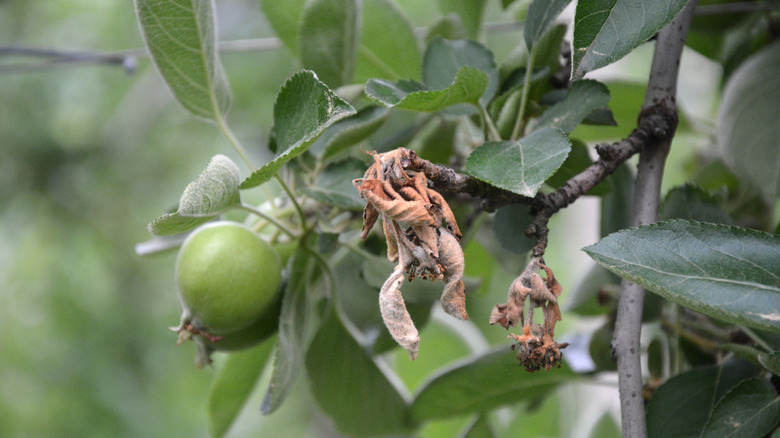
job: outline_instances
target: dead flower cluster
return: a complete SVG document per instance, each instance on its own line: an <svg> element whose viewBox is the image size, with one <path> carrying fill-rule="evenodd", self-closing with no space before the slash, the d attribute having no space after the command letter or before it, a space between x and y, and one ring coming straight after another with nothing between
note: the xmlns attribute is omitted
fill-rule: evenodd
<svg viewBox="0 0 780 438"><path fill-rule="evenodd" d="M440 300L446 313L460 319L468 319L465 304L464 285L462 279L464 268L464 256L458 240L461 235L451 209L439 193L428 187L428 181L423 173L406 170L410 163L410 151L403 147L386 153L368 152L374 159L363 178L352 181L362 198L367 201L363 215L362 239L365 239L379 217L381 217L388 248L387 257L398 265L382 287L379 297L380 310L384 322L393 338L409 353L411 359L416 358L420 337L406 308L400 289L404 278L411 280L417 277L433 280L438 279L446 283Z"/></svg>
<svg viewBox="0 0 780 438"><path fill-rule="evenodd" d="M507 303L495 305L490 318L490 324L499 324L507 329L517 326L518 321L522 327L522 335L511 334L508 336L518 342L511 347L517 351L516 356L529 372L537 371L543 367L547 370L554 366L559 367L562 355L561 350L568 346L568 343L557 344L554 340L554 332L555 324L561 320L561 314L557 299L562 291L562 287L554 276L552 269L543 264L540 260L532 259L525 271L510 285ZM544 324L533 324L533 318L534 308L538 306L543 309L544 319ZM530 304L526 319L524 313L526 299ZM540 268L545 272L546 278L542 278L537 272Z"/></svg>

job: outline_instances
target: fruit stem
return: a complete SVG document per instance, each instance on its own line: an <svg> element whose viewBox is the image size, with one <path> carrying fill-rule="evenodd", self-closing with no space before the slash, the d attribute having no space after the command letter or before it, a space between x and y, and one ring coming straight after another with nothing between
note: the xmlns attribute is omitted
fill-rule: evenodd
<svg viewBox="0 0 780 438"><path fill-rule="evenodd" d="M304 213L293 192L277 172L274 177L278 182L282 188L286 193L290 199L298 214L301 224L301 228L305 230L306 228L306 218Z"/></svg>

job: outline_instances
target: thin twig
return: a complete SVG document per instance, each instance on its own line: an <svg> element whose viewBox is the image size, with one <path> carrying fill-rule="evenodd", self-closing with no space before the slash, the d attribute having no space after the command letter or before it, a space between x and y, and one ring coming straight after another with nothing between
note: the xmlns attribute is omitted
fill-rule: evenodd
<svg viewBox="0 0 780 438"><path fill-rule="evenodd" d="M120 66L128 73L133 73L136 68L138 59L148 57L147 49L133 49L111 52L89 51L81 51L65 49L18 46L0 46L0 57L13 56L40 58L44 61L9 63L0 65L0 74L16 74L47 70L67 66L73 66L93 64ZM217 42L217 48L220 53L227 53L277 50L284 46L279 37L246 39ZM514 21L503 22L483 23L484 32L490 34L523 30L522 22ZM415 29L415 34L421 37L427 36L429 29L426 27Z"/></svg>
<svg viewBox="0 0 780 438"><path fill-rule="evenodd" d="M698 0L692 0L672 22L658 33L645 99L638 121L639 125L653 126L653 136L656 141L649 143L640 154L635 188L632 225L636 226L657 222L661 183L665 162L677 124L676 94L680 60L688 29ZM643 391L640 343L644 289L624 279L619 300L612 349L613 357L617 360L623 436L643 438L647 436Z"/></svg>

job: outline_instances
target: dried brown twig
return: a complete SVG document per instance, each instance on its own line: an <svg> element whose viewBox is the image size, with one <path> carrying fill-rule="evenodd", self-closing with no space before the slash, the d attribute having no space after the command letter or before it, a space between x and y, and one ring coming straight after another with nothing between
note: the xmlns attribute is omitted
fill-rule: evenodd
<svg viewBox="0 0 780 438"><path fill-rule="evenodd" d="M517 351L516 356L529 372L537 371L543 367L547 370L553 367L560 367L562 355L560 350L566 348L568 343L557 344L554 340L554 328L556 323L561 320L561 313L557 300L563 288L554 276L552 269L546 266L541 258L532 258L526 269L510 286L506 304L497 304L490 315L490 324L498 324L507 329L517 326L518 321L522 327L522 335L511 334L508 336L518 342L512 348ZM544 324L533 324L534 308L537 306L542 307L544 316ZM530 303L526 318L524 312L526 300ZM542 278L538 273L540 269L544 270L546 278Z"/></svg>

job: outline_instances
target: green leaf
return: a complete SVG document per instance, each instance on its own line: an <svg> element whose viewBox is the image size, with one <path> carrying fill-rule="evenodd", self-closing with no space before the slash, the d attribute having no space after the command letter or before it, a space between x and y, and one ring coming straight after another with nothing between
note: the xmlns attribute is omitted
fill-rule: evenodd
<svg viewBox="0 0 780 438"><path fill-rule="evenodd" d="M484 106L495 96L499 82L499 74L494 59L493 53L486 47L480 43L472 40L464 40L450 41L436 36L430 42L425 52L423 60L423 82L429 89L440 90L449 87L457 78L464 66L472 67L481 71L487 75L489 80L482 92L479 102Z"/></svg>
<svg viewBox="0 0 780 438"><path fill-rule="evenodd" d="M609 413L603 414L588 436L602 438L618 438L622 437L620 427L616 423L613 417Z"/></svg>
<svg viewBox="0 0 780 438"><path fill-rule="evenodd" d="M608 313L611 309L609 302L605 303L613 291L616 299L619 290L620 278L599 264L595 264L585 275L584 277L568 296L563 309L566 312L572 312L584 316L594 316Z"/></svg>
<svg viewBox="0 0 780 438"><path fill-rule="evenodd" d="M314 261L308 251L304 247L299 246L288 261L289 274L282 301L278 334L278 341L273 364L273 371L270 384L261 406L262 413L266 415L276 411L289 394L301 370L305 352L316 329L316 319L313 314L315 305L316 294L310 289L309 278Z"/></svg>
<svg viewBox="0 0 780 438"><path fill-rule="evenodd" d="M333 421L338 431L349 436L372 436L406 432L410 431L407 414L408 408L407 402L382 369L372 359L345 328L335 312L331 311L330 316L318 331L306 356L305 361L311 392L320 407Z"/></svg>
<svg viewBox="0 0 780 438"><path fill-rule="evenodd" d="M299 30L302 19L303 11L306 0L287 0L283 1L273 0L260 0L260 6L266 18L277 35L284 45L288 47L293 54L297 56L299 52Z"/></svg>
<svg viewBox="0 0 780 438"><path fill-rule="evenodd" d="M689 0L659 0L651 2L632 0L578 1L574 20L572 80L580 79L588 72L615 62L646 41L673 20Z"/></svg>
<svg viewBox="0 0 780 438"><path fill-rule="evenodd" d="M300 29L300 50L301 58L304 68L313 70L323 82L332 88L351 83L355 67L357 53L358 25L358 8L355 0L308 0L305 5L302 22Z"/></svg>
<svg viewBox="0 0 780 438"><path fill-rule="evenodd" d="M148 226L150 232L158 236L174 234L189 230L212 219L232 207L241 204L238 188L240 176L238 166L227 157L219 154L213 157L205 169L194 182L190 183L185 189L180 199L176 212L165 214L151 222Z"/></svg>
<svg viewBox="0 0 780 438"><path fill-rule="evenodd" d="M627 82L609 82L608 87L611 97L609 107L612 111L616 123L609 126L590 126L582 123L571 133L571 137L580 139L591 144L596 142L617 140L627 137L636 126L637 118L646 94L646 84Z"/></svg>
<svg viewBox="0 0 780 438"><path fill-rule="evenodd" d="M311 146L310 152L316 156L326 159L336 155L347 148L356 144L365 139L375 132L384 122L387 118L389 111L385 106L371 105L360 109L357 113L353 115L340 120L329 127Z"/></svg>
<svg viewBox="0 0 780 438"><path fill-rule="evenodd" d="M324 130L334 123L355 113L355 109L336 95L310 71L302 70L288 79L278 93L274 107L274 134L278 150L284 151L275 158L256 171L240 184L240 189L246 189L255 187L267 181L287 162L307 150Z"/></svg>
<svg viewBox="0 0 780 438"><path fill-rule="evenodd" d="M758 359L762 366L763 366L768 370L777 375L780 375L780 352L775 352L771 353L763 353L758 355Z"/></svg>
<svg viewBox="0 0 780 438"><path fill-rule="evenodd" d="M525 235L525 230L533 221L533 216L530 215L530 206L519 204L511 204L501 208L496 211L493 223L493 231L497 239L504 248L516 254L522 254L531 250L535 244L535 239L532 239Z"/></svg>
<svg viewBox="0 0 780 438"><path fill-rule="evenodd" d="M255 347L250 349L231 353L217 373L211 386L207 403L207 410L210 435L216 437L224 437L244 406L273 350L276 341L276 337L271 337Z"/></svg>
<svg viewBox="0 0 780 438"><path fill-rule="evenodd" d="M524 31L524 36L527 47L529 51L541 38L552 22L572 0L535 0L529 5L526 17Z"/></svg>
<svg viewBox="0 0 780 438"><path fill-rule="evenodd" d="M486 0L438 0L439 7L443 15L454 13L458 14L465 29L471 38L475 38L478 36L486 3Z"/></svg>
<svg viewBox="0 0 780 438"><path fill-rule="evenodd" d="M697 186L690 184L685 185L674 188L667 193L660 210L659 215L659 220L683 219L722 224L728 225L732 225L733 221L726 212L717 198Z"/></svg>
<svg viewBox="0 0 780 438"><path fill-rule="evenodd" d="M564 99L546 110L537 121L534 129L537 130L546 127L553 127L558 128L568 134L572 131L590 114L595 110L602 107L610 101L610 92L603 84L593 80L580 80L572 83Z"/></svg>
<svg viewBox="0 0 780 438"><path fill-rule="evenodd" d="M751 183L760 190L766 200L773 201L780 192L780 126L777 122L780 116L780 77L777 73L777 67L780 63L780 43L774 43L746 60L734 73L725 86L717 122L718 146L725 162L738 177Z"/></svg>
<svg viewBox="0 0 780 438"><path fill-rule="evenodd" d="M363 176L365 172L366 166L362 161L350 158L330 164L317 177L313 185L307 187L303 190L306 194L315 199L326 204L332 205L349 210L362 210L365 205L365 201L360 198L358 191L352 186L352 180Z"/></svg>
<svg viewBox="0 0 780 438"><path fill-rule="evenodd" d="M559 168L566 158L571 148L570 143L565 134L557 128L543 128L517 141L488 142L475 149L468 158L465 168L466 172L475 177L492 185L524 196L533 197L544 182Z"/></svg>
<svg viewBox="0 0 780 438"><path fill-rule="evenodd" d="M780 326L780 237L749 229L680 220L675 220L614 233L595 244L584 249L593 259L620 276L636 283L672 301L713 317L734 323L779 332Z"/></svg>
<svg viewBox="0 0 780 438"><path fill-rule="evenodd" d="M215 46L215 26L213 12L214 6L212 0L136 0L136 10L144 41L153 62L178 102L195 116L215 121L221 120L229 108L231 98L230 93Z"/></svg>
<svg viewBox="0 0 780 438"><path fill-rule="evenodd" d="M423 89L421 85L411 81L404 80L395 82L379 79L372 79L367 82L365 90L368 97L389 107L425 112L436 112L451 106L462 103L468 103L478 105L479 100L488 84L489 80L486 74L475 68L464 66L459 69L452 83L442 90L431 90Z"/></svg>
<svg viewBox="0 0 780 438"><path fill-rule="evenodd" d="M761 437L771 431L780 421L780 400L773 387L769 382L757 378L753 378L740 383L725 395L718 403L712 413L701 435L712 438L719 437Z"/></svg>
<svg viewBox="0 0 780 438"><path fill-rule="evenodd" d="M607 179L615 190L605 195L602 199L601 205L600 236L602 237L630 226L632 218L631 213L633 205L634 185L634 176L632 171L628 164L624 163L617 168Z"/></svg>
<svg viewBox="0 0 780 438"><path fill-rule="evenodd" d="M464 438L493 438L497 436L490 424L487 417L484 415L479 415L468 427L461 436Z"/></svg>
<svg viewBox="0 0 780 438"><path fill-rule="evenodd" d="M415 35L411 24L393 0L363 0L361 9L363 19L357 58L357 65L355 75L356 82L364 82L370 78L381 78L393 80L404 78L419 78L421 69L421 55Z"/></svg>
<svg viewBox="0 0 780 438"><path fill-rule="evenodd" d="M579 140L573 139L571 142L572 149L564 162L554 175L549 178L545 183L551 187L559 188L571 178L577 175L588 167L593 164L589 154L587 145ZM611 180L608 179L592 188L586 195L595 196L603 196L613 191Z"/></svg>
<svg viewBox="0 0 780 438"><path fill-rule="evenodd" d="M429 420L453 417L473 413L486 412L503 405L524 400L533 400L551 392L558 386L576 379L576 375L565 366L548 372L531 374L525 372L520 368L513 352L508 347L502 347L484 355L461 362L433 377L424 384L416 395L411 408L412 419L418 424Z"/></svg>
<svg viewBox="0 0 780 438"><path fill-rule="evenodd" d="M691 370L672 377L659 387L647 407L647 425L649 438L684 437L699 437L706 424L715 405L727 392L743 381L752 377L756 371L746 362L732 361L717 366Z"/></svg>

